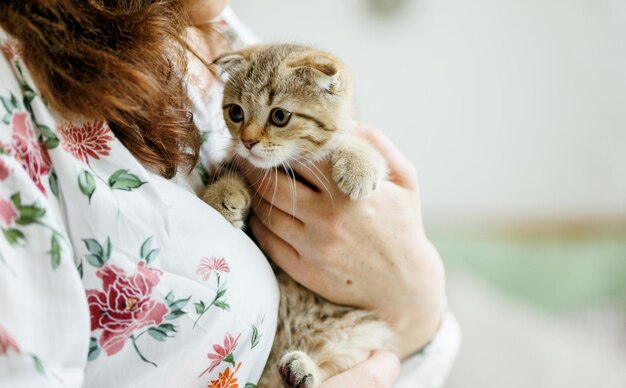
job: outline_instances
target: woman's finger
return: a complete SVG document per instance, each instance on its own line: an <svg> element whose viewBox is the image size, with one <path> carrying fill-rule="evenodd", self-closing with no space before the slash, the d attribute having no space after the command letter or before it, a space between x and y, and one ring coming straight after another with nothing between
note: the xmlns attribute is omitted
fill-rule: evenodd
<svg viewBox="0 0 626 388"><path fill-rule="evenodd" d="M249 223L252 233L260 248L280 266L279 261L290 262L296 262L300 260L299 257L298 252L289 244L276 235L261 222L257 216L253 215L250 218Z"/></svg>
<svg viewBox="0 0 626 388"><path fill-rule="evenodd" d="M320 388L336 388L351 387L374 388L390 388L396 380L400 369L400 362L397 356L388 351L376 350L368 360L344 372L329 379L320 386Z"/></svg>
<svg viewBox="0 0 626 388"><path fill-rule="evenodd" d="M418 184L416 171L410 160L406 158L393 142L388 138L379 130L363 124L359 124L355 129L358 135L364 138L381 153L387 162L390 171L389 175L389 179L393 182L407 188L417 188Z"/></svg>
<svg viewBox="0 0 626 388"><path fill-rule="evenodd" d="M263 199L257 198L252 204L252 208L257 218L264 226L281 239L293 245L294 242L302 239L304 233L302 221L293 216L298 213L295 210L293 215L284 212Z"/></svg>
<svg viewBox="0 0 626 388"><path fill-rule="evenodd" d="M250 227L255 238L260 247L272 260L275 263L296 280L301 279L305 279L309 268L300 258L299 253L288 243L276 235L261 222L257 216L253 214L250 218Z"/></svg>

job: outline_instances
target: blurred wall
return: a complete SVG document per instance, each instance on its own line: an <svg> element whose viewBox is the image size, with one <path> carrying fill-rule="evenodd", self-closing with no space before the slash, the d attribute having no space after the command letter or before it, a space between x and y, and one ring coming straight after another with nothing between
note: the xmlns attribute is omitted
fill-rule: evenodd
<svg viewBox="0 0 626 388"><path fill-rule="evenodd" d="M626 221L626 0L423 0L385 1L399 5L395 8L376 7L376 0L233 0L232 5L236 12L264 41L305 43L336 52L351 66L355 74L358 116L360 120L374 124L384 130L419 167L426 221L442 224L473 224L527 220L585 220L590 219Z"/></svg>

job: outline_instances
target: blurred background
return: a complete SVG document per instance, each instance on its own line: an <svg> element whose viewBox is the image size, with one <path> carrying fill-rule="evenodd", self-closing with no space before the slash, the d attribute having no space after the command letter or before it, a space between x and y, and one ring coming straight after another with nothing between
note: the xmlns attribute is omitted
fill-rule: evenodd
<svg viewBox="0 0 626 388"><path fill-rule="evenodd" d="M324 48L341 56L354 71L358 119L383 129L412 160L419 169L426 228L445 259L449 275L449 300L464 329L462 350L446 387L473 387L626 387L626 1L618 0L232 0L233 8L262 40L274 42L297 42Z"/></svg>

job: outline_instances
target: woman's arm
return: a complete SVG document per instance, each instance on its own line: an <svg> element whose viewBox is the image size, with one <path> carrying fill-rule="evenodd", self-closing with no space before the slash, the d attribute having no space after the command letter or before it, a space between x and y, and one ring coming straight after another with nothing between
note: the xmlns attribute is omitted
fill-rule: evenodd
<svg viewBox="0 0 626 388"><path fill-rule="evenodd" d="M387 138L372 128L362 126L357 129L359 134L371 142L387 160L390 171L389 178L381 184L370 198L360 201L352 201L338 190L332 182L329 164L325 163L315 167L292 166L312 187L299 182L292 183L284 173L269 174L263 179L263 172L248 168L247 177L258 192L251 222L251 229L261 246L273 260L296 280L326 298L337 303L356 306L378 311L396 330L400 338L397 354L403 359L425 346L439 328L445 306L445 274L439 254L427 238L423 229L417 175L413 166Z"/></svg>

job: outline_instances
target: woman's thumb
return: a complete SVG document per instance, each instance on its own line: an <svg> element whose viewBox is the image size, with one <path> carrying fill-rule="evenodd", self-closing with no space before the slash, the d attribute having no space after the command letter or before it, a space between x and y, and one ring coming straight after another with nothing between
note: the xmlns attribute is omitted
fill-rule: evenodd
<svg viewBox="0 0 626 388"><path fill-rule="evenodd" d="M340 388L351 387L374 388L390 388L396 380L398 376L400 368L400 361L396 355L388 351L377 350L373 352L369 359L358 365L329 379L320 386L320 388Z"/></svg>

